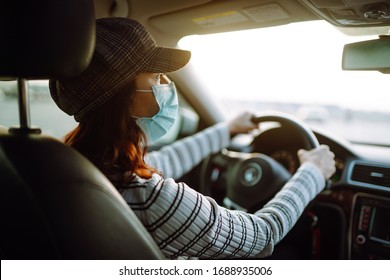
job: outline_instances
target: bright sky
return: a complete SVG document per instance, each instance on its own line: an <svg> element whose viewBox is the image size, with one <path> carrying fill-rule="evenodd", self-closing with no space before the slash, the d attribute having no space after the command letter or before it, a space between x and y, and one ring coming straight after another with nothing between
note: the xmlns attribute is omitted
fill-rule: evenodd
<svg viewBox="0 0 390 280"><path fill-rule="evenodd" d="M376 110L390 112L390 102L388 102L390 94L390 75L385 75L378 72L342 71L341 66L342 49L345 43L377 38L377 36L367 37L346 36L326 22L316 22L293 24L277 27L213 35L193 36L182 39L179 46L192 51L192 63L199 68L203 77L210 79L210 86L215 93L228 97L239 97L243 99L253 99L269 101L274 101L335 104L355 109Z"/></svg>

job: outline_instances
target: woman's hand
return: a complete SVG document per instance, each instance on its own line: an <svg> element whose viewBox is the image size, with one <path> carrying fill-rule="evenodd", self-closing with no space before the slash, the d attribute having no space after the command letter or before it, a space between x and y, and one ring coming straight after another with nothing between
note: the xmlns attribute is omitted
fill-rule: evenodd
<svg viewBox="0 0 390 280"><path fill-rule="evenodd" d="M321 145L321 146L316 148L309 151L301 149L298 152L298 156L301 164L305 162L309 162L317 166L327 181L333 174L336 170L335 166L334 153L330 151L329 147L325 145Z"/></svg>
<svg viewBox="0 0 390 280"><path fill-rule="evenodd" d="M229 129L230 133L232 136L237 134L244 133L248 133L255 129L259 128L258 124L253 123L251 119L255 116L253 114L248 112L244 112L235 118L231 120L228 124Z"/></svg>

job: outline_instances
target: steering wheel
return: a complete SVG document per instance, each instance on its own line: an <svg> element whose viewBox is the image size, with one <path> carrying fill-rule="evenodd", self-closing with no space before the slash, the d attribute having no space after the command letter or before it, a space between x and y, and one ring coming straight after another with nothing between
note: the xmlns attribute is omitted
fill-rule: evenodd
<svg viewBox="0 0 390 280"><path fill-rule="evenodd" d="M231 151L225 149L220 152L209 157L203 163L201 167L200 190L203 194L214 197L217 201L220 200L224 206L230 209L245 210L243 211L254 212L259 209L273 197L291 177L291 175L284 166L272 158L264 154L258 153L250 153ZM309 150L318 147L319 143L313 132L302 122L292 116L281 113L264 113L253 118L251 121L257 124L268 122L275 122L279 124L282 129L286 129L289 135L295 135L299 137L303 140L303 148ZM252 143L256 141L255 138Z"/></svg>

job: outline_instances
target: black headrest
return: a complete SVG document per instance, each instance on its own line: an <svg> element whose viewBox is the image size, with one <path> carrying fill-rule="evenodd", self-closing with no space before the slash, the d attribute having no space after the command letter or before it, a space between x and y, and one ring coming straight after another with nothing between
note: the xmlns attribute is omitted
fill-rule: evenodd
<svg viewBox="0 0 390 280"><path fill-rule="evenodd" d="M62 78L76 75L86 69L92 57L95 44L95 23L94 6L92 0L21 0L17 1L1 1L0 6L0 78L25 78L29 79L50 78Z"/></svg>

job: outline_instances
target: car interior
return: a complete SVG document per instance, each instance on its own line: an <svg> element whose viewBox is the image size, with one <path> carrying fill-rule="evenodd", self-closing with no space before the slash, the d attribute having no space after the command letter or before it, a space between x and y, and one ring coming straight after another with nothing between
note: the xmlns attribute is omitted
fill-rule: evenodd
<svg viewBox="0 0 390 280"><path fill-rule="evenodd" d="M339 32L354 37L370 35L370 39L356 40L339 49L339 69L349 73L356 84L365 83L360 73L374 73L388 82L390 71L390 1L372 0L273 0L165 0L70 0L24 1L2 2L0 12L0 32L5 43L0 45L0 130L1 252L2 259L165 259L157 245L115 188L103 174L79 153L63 144L60 138L75 124L72 118L61 114L58 108L46 110L33 107L45 103L49 96L47 87L41 88L41 82L53 78L70 78L84 71L91 60L95 43L95 18L125 17L137 20L148 29L160 46L181 47L185 38L194 38L195 42L206 36L257 30L263 30L303 23L323 22ZM374 108L359 114L362 138L371 136L380 142L362 140L329 131L321 126L340 113L335 106L302 106L296 115L280 111L274 103L264 103L256 108L253 102L243 100L239 105L237 101L230 102L231 110L255 110L256 117L252 120L262 128L254 134L234 136L229 147L211 156L180 179L198 191L215 199L219 204L232 209L254 212L270 200L298 168L297 149L313 149L324 143L335 153L336 172L319 195L312 201L294 227L276 247L268 259L323 260L390 259L390 139L388 127L390 123L390 109L385 100L378 100L384 109ZM229 118L226 111L196 70L193 62L169 76L178 89L180 101L180 116L172 131L159 142L151 144L147 149L154 150ZM244 42L220 64L227 69L234 59L246 60ZM273 50L278 54L279 46L286 55L303 60L314 60L311 56L301 57L288 47L293 43L286 39ZM214 60L208 57L205 66L212 70L204 76L212 76ZM279 73L267 70L279 78L291 73L278 68ZM368 126L382 125L376 133L362 127L368 122ZM358 99L359 93L345 92L349 100ZM349 120L357 115L354 111L348 111L342 117ZM37 123L39 117L51 124L49 129ZM373 86L371 92L364 92L365 97L375 99ZM319 84L312 94L322 95ZM389 86L380 89L387 97ZM259 79L267 79L259 69ZM232 70L245 73L246 68ZM277 85L281 80L273 86L278 95ZM292 100L288 105L295 108Z"/></svg>

